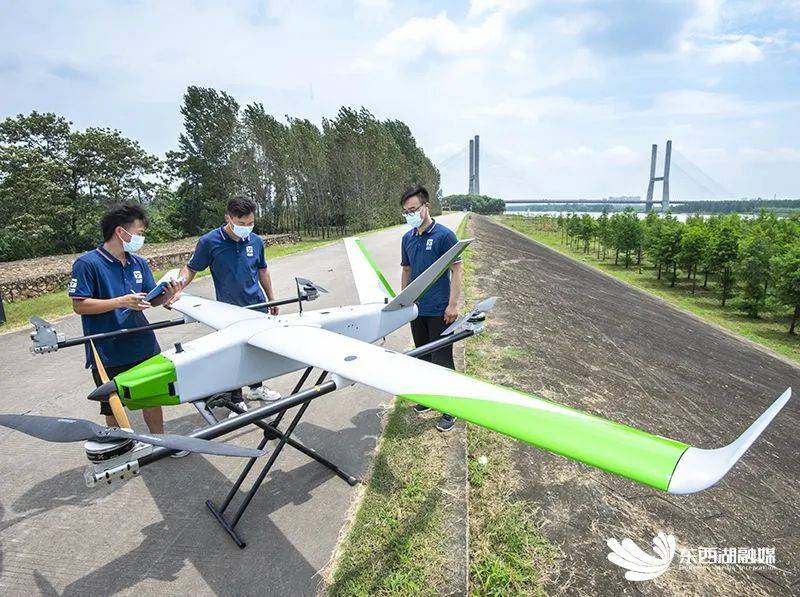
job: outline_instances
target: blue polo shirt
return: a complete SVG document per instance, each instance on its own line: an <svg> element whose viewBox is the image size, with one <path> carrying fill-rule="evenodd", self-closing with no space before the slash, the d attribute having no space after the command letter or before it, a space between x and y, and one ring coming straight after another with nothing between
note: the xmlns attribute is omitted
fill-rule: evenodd
<svg viewBox="0 0 800 597"><path fill-rule="evenodd" d="M266 298L259 284L258 270L267 268L264 252L263 240L257 235L252 233L246 238L234 241L221 226L204 235L199 239L194 252L187 265L191 270L198 272L210 267L215 288L217 301L243 306L264 302Z"/></svg>
<svg viewBox="0 0 800 597"><path fill-rule="evenodd" d="M68 296L74 299L86 298L109 299L135 292L150 292L156 285L150 268L145 258L127 253L125 266L101 245L97 248L82 255L73 263L71 280L68 289ZM130 364L158 354L160 349L153 331L147 331L94 342L104 367L113 367ZM115 309L106 313L80 316L84 335L115 331L124 328L140 327L149 323L143 312L131 310L123 317L123 309ZM93 364L90 345L86 344L86 368Z"/></svg>
<svg viewBox="0 0 800 597"><path fill-rule="evenodd" d="M402 238L401 266L411 266L411 272L410 281L412 281L429 267L448 250L457 243L457 237L451 230L433 220L430 226L420 235L416 227L409 230ZM449 302L450 292L450 274L449 270L439 277L417 301L419 316L443 316ZM461 262L459 257L454 263Z"/></svg>

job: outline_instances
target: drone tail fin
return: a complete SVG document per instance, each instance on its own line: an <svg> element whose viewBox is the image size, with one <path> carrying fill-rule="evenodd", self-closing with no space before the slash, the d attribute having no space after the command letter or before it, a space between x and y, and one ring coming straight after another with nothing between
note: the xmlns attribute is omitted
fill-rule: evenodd
<svg viewBox="0 0 800 597"><path fill-rule="evenodd" d="M466 239L459 241L416 278L384 307L382 311L393 311L412 306L428 289L439 277L446 273L453 262L457 260L463 250L475 239Z"/></svg>
<svg viewBox="0 0 800 597"><path fill-rule="evenodd" d="M357 237L345 238L345 246L356 286L359 298L361 304L383 302L397 295L364 246L362 240Z"/></svg>

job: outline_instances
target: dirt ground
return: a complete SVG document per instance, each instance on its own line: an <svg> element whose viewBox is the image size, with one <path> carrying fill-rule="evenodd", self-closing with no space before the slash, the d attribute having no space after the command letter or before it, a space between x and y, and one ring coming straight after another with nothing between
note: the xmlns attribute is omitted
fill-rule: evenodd
<svg viewBox="0 0 800 597"><path fill-rule="evenodd" d="M800 392L800 369L768 354L662 302L477 215L471 223L479 296L501 296L489 319L487 329L508 354L506 385L702 448L719 447L733 440L789 386ZM549 592L575 594L719 595L800 594L800 434L800 398L795 396L729 475L714 488L691 496L672 496L520 443L515 461L525 481L522 496L538 505L543 534L565 552ZM656 580L636 583L624 579L622 570L607 560L607 538L630 538L649 553L652 536L662 530L675 535L679 550L669 570ZM680 564L681 551L701 548L775 548L776 567Z"/></svg>

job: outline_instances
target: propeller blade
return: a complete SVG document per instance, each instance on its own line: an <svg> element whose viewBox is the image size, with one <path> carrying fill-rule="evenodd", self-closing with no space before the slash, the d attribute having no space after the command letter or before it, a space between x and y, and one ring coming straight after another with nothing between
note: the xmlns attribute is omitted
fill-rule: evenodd
<svg viewBox="0 0 800 597"><path fill-rule="evenodd" d="M255 458L265 455L266 451L231 445L185 436L170 434L143 434L115 428L108 428L107 437L124 439L125 438L134 439L149 444L175 450L223 456Z"/></svg>
<svg viewBox="0 0 800 597"><path fill-rule="evenodd" d="M87 420L62 417L53 417L30 415L16 415L6 414L0 416L0 425L7 427L46 441L64 443L91 440L101 442L107 442L117 439L134 439L149 444L177 450L224 456L231 456L252 458L263 456L265 451L246 448L178 435L162 434L142 434L121 429L101 426Z"/></svg>
<svg viewBox="0 0 800 597"><path fill-rule="evenodd" d="M451 333L460 328L464 321L467 320L471 313L460 317L444 330L440 335L443 336L449 335Z"/></svg>
<svg viewBox="0 0 800 597"><path fill-rule="evenodd" d="M27 415L6 415L0 415L0 425L13 429L40 439L52 442L71 442L94 439L98 433L102 432L105 428L90 421L80 419Z"/></svg>
<svg viewBox="0 0 800 597"><path fill-rule="evenodd" d="M477 315L483 312L484 313L490 311L496 303L498 297L488 297L475 305L471 311L459 318L448 327L441 333L441 337L447 335L457 330L462 326L464 322Z"/></svg>
<svg viewBox="0 0 800 597"><path fill-rule="evenodd" d="M476 305L473 310L476 314L482 312L488 312L492 310L495 305L498 297L493 296L485 299Z"/></svg>
<svg viewBox="0 0 800 597"><path fill-rule="evenodd" d="M301 286L307 286L311 287L315 289L319 292L328 293L326 289L307 279L298 277L296 280Z"/></svg>

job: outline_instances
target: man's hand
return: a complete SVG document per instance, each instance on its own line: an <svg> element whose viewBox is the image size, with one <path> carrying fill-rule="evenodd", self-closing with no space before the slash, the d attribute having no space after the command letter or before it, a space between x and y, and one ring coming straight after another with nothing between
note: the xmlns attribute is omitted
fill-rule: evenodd
<svg viewBox="0 0 800 597"><path fill-rule="evenodd" d="M181 292L179 291L168 299L164 304L164 308L170 309L172 304L178 301L181 297Z"/></svg>
<svg viewBox="0 0 800 597"><path fill-rule="evenodd" d="M116 298L116 308L136 310L137 311L142 311L151 307L150 303L144 300L146 293L130 293L132 294L123 295Z"/></svg>
<svg viewBox="0 0 800 597"><path fill-rule="evenodd" d="M449 325L455 321L458 317L459 313L458 312L457 305L448 304L444 314L444 319L445 323Z"/></svg>
<svg viewBox="0 0 800 597"><path fill-rule="evenodd" d="M183 287L183 283L181 278L170 281L166 284L163 305L164 306L169 309L171 305L179 299L181 295L181 291Z"/></svg>
<svg viewBox="0 0 800 597"><path fill-rule="evenodd" d="M165 289L166 296L171 299L174 295L179 294L183 286L183 281L179 278L180 279L171 280L166 284Z"/></svg>
<svg viewBox="0 0 800 597"><path fill-rule="evenodd" d="M269 309L270 314L274 316L277 316L279 313L279 306L271 306Z"/></svg>

